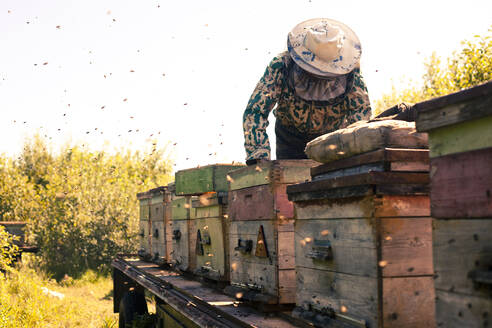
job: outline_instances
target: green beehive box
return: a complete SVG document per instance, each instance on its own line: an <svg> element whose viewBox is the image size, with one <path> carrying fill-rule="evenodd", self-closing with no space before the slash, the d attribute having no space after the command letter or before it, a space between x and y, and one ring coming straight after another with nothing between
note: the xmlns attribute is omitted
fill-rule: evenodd
<svg viewBox="0 0 492 328"><path fill-rule="evenodd" d="M216 164L178 171L175 175L176 187L176 195L197 195L209 192L222 192L227 191L229 186L227 176L228 172L246 166L243 164Z"/></svg>

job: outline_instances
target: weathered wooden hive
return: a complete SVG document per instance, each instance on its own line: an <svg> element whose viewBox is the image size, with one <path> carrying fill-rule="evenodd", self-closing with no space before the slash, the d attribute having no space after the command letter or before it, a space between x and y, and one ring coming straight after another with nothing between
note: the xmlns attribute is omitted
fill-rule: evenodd
<svg viewBox="0 0 492 328"><path fill-rule="evenodd" d="M166 186L162 186L148 191L149 195L150 193L149 205L151 228L151 253L153 261L159 264L165 264L171 262L170 254L172 247L171 232L172 234L171 207L171 196Z"/></svg>
<svg viewBox="0 0 492 328"><path fill-rule="evenodd" d="M230 188L229 193L229 227L230 273L231 285L225 289L226 293L241 299L267 304L291 304L295 302L295 272L293 210L293 204L287 200L286 187L290 184L304 181L309 178L310 167L316 164L312 160L277 160L275 161L263 161L258 164L233 171L229 173Z"/></svg>
<svg viewBox="0 0 492 328"><path fill-rule="evenodd" d="M139 256L147 260L151 260L151 245L152 241L151 234L150 208L151 194L148 192L137 193L137 198L139 201L139 247L138 252Z"/></svg>
<svg viewBox="0 0 492 328"><path fill-rule="evenodd" d="M207 193L199 196L192 202L192 206L196 211L195 221L196 237L196 242L194 250L197 258L197 267L195 274L201 276L217 281L229 281L229 250L226 246L228 241L226 241L228 228L227 211L227 192L221 192L217 193Z"/></svg>
<svg viewBox="0 0 492 328"><path fill-rule="evenodd" d="M460 92L421 103L416 105L418 110L417 130L429 133L429 140L431 171L431 214L434 219L433 226L433 239L436 299L436 319L438 327L485 327L490 325L492 310L492 81L479 86Z"/></svg>
<svg viewBox="0 0 492 328"><path fill-rule="evenodd" d="M227 226L225 219L227 209L226 205L228 185L227 172L244 166L244 164L215 164L176 172L176 196L185 197L176 204L187 211L176 216L174 229L179 230L181 235L181 239L175 239L175 254L180 269L217 281L228 281L229 273L227 251L225 244Z"/></svg>
<svg viewBox="0 0 492 328"><path fill-rule="evenodd" d="M175 268L184 272L194 270L196 267L196 257L190 248L191 239L194 237L191 233L193 221L195 210L191 208L192 196L180 196L172 195L171 208L172 227L171 238L172 244L171 261Z"/></svg>
<svg viewBox="0 0 492 328"><path fill-rule="evenodd" d="M434 302L431 223L428 191L429 174L428 149L408 149L382 148L325 163L312 169L312 181L287 187L289 200L294 201L296 214L295 229L295 245L297 288L296 307L293 314L317 326L334 326L346 324L352 327L434 327Z"/></svg>
<svg viewBox="0 0 492 328"><path fill-rule="evenodd" d="M136 194L139 201L140 211L139 235L140 237L140 244L139 255L147 260L151 260L159 264L165 264L170 262L171 242L167 235L171 234L171 218L170 214L171 198L166 186L162 186L157 188L151 189L145 192Z"/></svg>

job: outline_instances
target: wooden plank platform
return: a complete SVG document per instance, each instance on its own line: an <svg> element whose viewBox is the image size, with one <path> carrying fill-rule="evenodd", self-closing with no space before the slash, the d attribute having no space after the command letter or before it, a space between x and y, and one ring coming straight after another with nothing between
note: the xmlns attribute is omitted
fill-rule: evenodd
<svg viewBox="0 0 492 328"><path fill-rule="evenodd" d="M112 266L148 290L161 300L183 314L199 327L243 327L290 328L299 327L285 320L272 314L266 315L238 301L234 298L226 295L200 282L188 279L178 273L168 270L164 270L155 264L141 261L133 258L117 258L113 261Z"/></svg>

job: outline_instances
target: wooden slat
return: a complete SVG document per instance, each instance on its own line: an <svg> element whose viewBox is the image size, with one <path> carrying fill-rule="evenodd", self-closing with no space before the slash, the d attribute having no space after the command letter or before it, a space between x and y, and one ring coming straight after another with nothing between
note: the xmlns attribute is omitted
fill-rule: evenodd
<svg viewBox="0 0 492 328"><path fill-rule="evenodd" d="M190 262L190 224L191 220L175 220L173 223L173 230L179 230L181 234L181 238L178 240L173 240L173 245L172 258L173 262L177 268L183 271L188 271L193 269Z"/></svg>
<svg viewBox="0 0 492 328"><path fill-rule="evenodd" d="M295 183L308 180L310 177L310 168L316 164L316 162L309 160L276 160L274 161L261 161L257 164L229 172L230 190L236 190L261 185L273 183Z"/></svg>
<svg viewBox="0 0 492 328"><path fill-rule="evenodd" d="M434 262L436 274L435 286L439 289L458 293L478 296L483 297L490 297L490 287L473 285L475 284L469 275L474 270L489 270L492 265L492 217L480 219L463 219L441 220L434 220L433 225Z"/></svg>
<svg viewBox="0 0 492 328"><path fill-rule="evenodd" d="M310 201L306 202L300 201L295 203L296 209L296 220L327 219L334 219L347 218L351 219L358 218L367 218L371 217L374 210L373 196L350 198L346 200L331 199L327 199L320 201Z"/></svg>
<svg viewBox="0 0 492 328"><path fill-rule="evenodd" d="M278 236L278 265L279 269L295 269L295 255L294 238L295 232L294 234L293 223L281 226L288 226L292 228L292 229L277 232Z"/></svg>
<svg viewBox="0 0 492 328"><path fill-rule="evenodd" d="M492 148L483 149L459 154L450 155L432 159L431 163L432 167L431 172L431 197L432 201L431 208L433 217L440 218L483 217L492 217Z"/></svg>
<svg viewBox="0 0 492 328"><path fill-rule="evenodd" d="M226 207L223 206L225 205L213 205L209 206L205 206L196 208L196 210L195 219L200 218L209 218L222 217L224 216L222 215L226 213Z"/></svg>
<svg viewBox="0 0 492 328"><path fill-rule="evenodd" d="M437 128L467 121L492 115L492 83L488 82L478 86L445 96L420 103L415 105L418 115L416 122L417 130L425 132Z"/></svg>
<svg viewBox="0 0 492 328"><path fill-rule="evenodd" d="M192 207L195 208L207 206L218 205L225 205L227 204L228 194L227 192L210 192L197 196L197 198L192 201Z"/></svg>
<svg viewBox="0 0 492 328"><path fill-rule="evenodd" d="M428 196L424 195L401 196L385 195L378 197L378 203L376 207L374 215L377 217L388 217L392 218L401 217L430 217L430 201Z"/></svg>
<svg viewBox="0 0 492 328"><path fill-rule="evenodd" d="M287 184L278 184L273 187L274 199L274 217L281 220L286 220L294 218L294 204L289 200L286 192Z"/></svg>
<svg viewBox="0 0 492 328"><path fill-rule="evenodd" d="M191 206L189 197L178 197L173 200L172 201L171 205L172 209L172 220L186 220L190 218L190 208Z"/></svg>
<svg viewBox="0 0 492 328"><path fill-rule="evenodd" d="M228 214L230 219L239 221L246 220L266 220L273 219L277 216L274 210L274 196L271 187L268 185L260 185L237 190L233 190L229 192L229 204Z"/></svg>
<svg viewBox="0 0 492 328"><path fill-rule="evenodd" d="M392 277L419 276L426 275L430 276L434 275L432 253L432 218L384 218L380 220L381 234L381 261L379 262L383 277Z"/></svg>
<svg viewBox="0 0 492 328"><path fill-rule="evenodd" d="M383 278L382 299L383 319L383 323L382 327L415 328L413 327L431 328L436 327L435 318L435 296L432 276L426 277L396 278Z"/></svg>
<svg viewBox="0 0 492 328"><path fill-rule="evenodd" d="M487 117L449 126L444 127L430 131L429 134L430 157L432 158L474 150L492 147L492 115Z"/></svg>
<svg viewBox="0 0 492 328"><path fill-rule="evenodd" d="M403 162L410 161L428 163L429 161L429 151L425 149L407 149L385 148L359 155L324 164L311 168L311 176L316 176L328 172L350 167L354 167L366 164L385 162Z"/></svg>
<svg viewBox="0 0 492 328"><path fill-rule="evenodd" d="M146 253L151 254L151 240L150 231L151 227L150 222L149 220L140 220L139 223L139 241L140 249L144 250Z"/></svg>
<svg viewBox="0 0 492 328"><path fill-rule="evenodd" d="M486 298L460 294L436 289L436 321L438 327L454 328L473 327L488 327L490 324L490 320L492 305L492 298Z"/></svg>
<svg viewBox="0 0 492 328"><path fill-rule="evenodd" d="M296 301L296 271L293 267L292 269L279 269L278 272L279 296L279 304L294 304Z"/></svg>
<svg viewBox="0 0 492 328"><path fill-rule="evenodd" d="M275 221L270 220L268 221L230 221L229 240L231 275L231 283L244 284L251 284L261 286L264 293L278 297L278 280L276 271L278 263L277 248L275 234ZM261 224L263 227L269 258L263 258L255 256L255 252L257 240L258 231ZM239 237L243 240L252 240L253 246L251 253L245 255L239 251L233 250L238 244Z"/></svg>
<svg viewBox="0 0 492 328"><path fill-rule="evenodd" d="M359 186L344 187L322 190L314 190L302 192L289 192L289 189L287 189L288 200L295 202L318 201L333 199L339 199L359 197L369 196L375 194L375 189L373 185L361 185Z"/></svg>
<svg viewBox="0 0 492 328"><path fill-rule="evenodd" d="M378 261L376 243L377 243L376 232L374 226L374 220L368 219L332 219L328 220L320 219L314 220L300 220L296 221L296 235L295 239L296 259L296 267L302 267L311 268L324 271L328 271L372 277L376 278L378 273ZM332 249L333 260L321 260L313 259L307 256L312 250L315 240L325 240L330 241Z"/></svg>
<svg viewBox="0 0 492 328"><path fill-rule="evenodd" d="M287 186L287 193L289 194L314 191L319 190L324 190L343 187L365 185L394 184L424 184L429 183L429 175L425 173L390 172L370 172L362 174L342 177L324 180L303 183Z"/></svg>
<svg viewBox="0 0 492 328"><path fill-rule="evenodd" d="M214 280L223 280L227 281L229 278L229 253L225 243L226 225L222 217L199 218L195 219L196 223L196 228L200 229L202 237L207 233L210 237L210 245L206 244L203 244L204 254L203 256L197 255L197 268L199 272L201 268L205 267L205 270L199 274ZM209 267L211 270L207 271Z"/></svg>
<svg viewBox="0 0 492 328"><path fill-rule="evenodd" d="M378 284L376 278L346 274L301 267L297 267L297 299L296 304L306 309L310 308L320 311L323 309L332 309L339 313L345 313L346 315L356 319L364 319L367 323L368 327L378 327L378 315L379 311L378 302Z"/></svg>
<svg viewBox="0 0 492 328"><path fill-rule="evenodd" d="M324 219L347 218L369 218L373 216L378 217L388 217L392 218L399 217L430 217L430 204L429 197L424 195L406 196L382 195L384 196L372 196L341 199L330 199L319 201L296 202L296 217L298 220L309 219Z"/></svg>
<svg viewBox="0 0 492 328"><path fill-rule="evenodd" d="M430 168L429 161L426 162L428 163L416 161L397 161L399 162L394 162L390 163L390 167L389 170L392 171L397 171L416 172L428 172Z"/></svg>
<svg viewBox="0 0 492 328"><path fill-rule="evenodd" d="M208 192L216 192L221 191L223 192L228 190L228 186L227 173L230 171L245 166L242 164L233 165L229 164L214 164L201 167L187 169L176 172L175 176L176 186L176 195L197 195Z"/></svg>

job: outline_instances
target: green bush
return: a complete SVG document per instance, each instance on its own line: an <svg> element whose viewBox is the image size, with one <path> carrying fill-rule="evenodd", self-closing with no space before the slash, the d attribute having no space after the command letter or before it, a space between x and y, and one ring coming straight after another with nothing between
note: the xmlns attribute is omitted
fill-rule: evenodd
<svg viewBox="0 0 492 328"><path fill-rule="evenodd" d="M94 328L98 327L112 328L117 327L117 315L112 313L112 302L110 298L106 299L105 295L111 291L112 283L111 279L102 277L94 280L96 274L89 270L81 279L76 280L69 286L62 285L40 273L28 268L25 264L17 268L10 269L8 273L0 276L0 328L38 328L79 327Z"/></svg>
<svg viewBox="0 0 492 328"><path fill-rule="evenodd" d="M0 225L0 272L8 271L18 253L18 247L14 243L15 237L7 232L4 227Z"/></svg>
<svg viewBox="0 0 492 328"><path fill-rule="evenodd" d="M116 253L121 252L136 252L138 225L138 207L136 193L168 183L171 179L171 161L167 158L166 147L158 149L154 142L153 149L146 154L136 151L123 150L113 153L101 151L94 152L78 146L64 147L55 153L49 149L45 141L39 135L26 142L20 157L15 160L4 157L0 158L0 218L7 220L28 221L28 232L31 242L39 247L39 265L57 279L61 279L66 274L76 278L89 269L105 272L109 272L109 264Z"/></svg>

